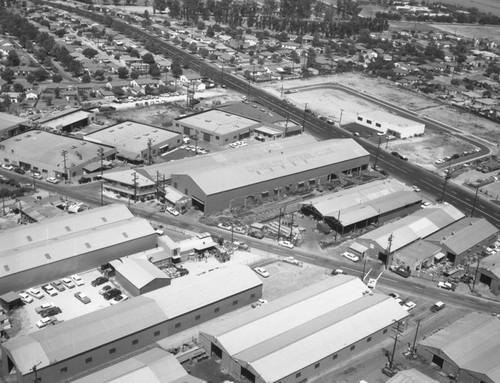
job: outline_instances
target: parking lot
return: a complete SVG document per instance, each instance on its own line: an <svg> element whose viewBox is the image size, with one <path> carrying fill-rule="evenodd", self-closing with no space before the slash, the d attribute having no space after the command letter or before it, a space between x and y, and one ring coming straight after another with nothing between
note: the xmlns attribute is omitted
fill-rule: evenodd
<svg viewBox="0 0 500 383"><path fill-rule="evenodd" d="M56 296L50 296L39 286L34 286L45 295L40 299L33 298L33 302L29 303L14 311L11 315L12 328L9 332L10 337L26 334L38 330L36 322L42 319L42 316L36 312L36 308L44 304L50 303L60 308L62 312L54 316L60 321L64 321L110 306L110 301L105 300L103 296L99 294L99 290L104 286L91 287L91 281L102 275L97 269L80 274L83 284L82 286L76 286L72 288L67 288L63 291L58 291ZM78 292L81 292L90 298L90 303L84 304L73 295ZM112 284L123 290L116 282L113 277L107 284ZM126 291L124 295L129 295Z"/></svg>

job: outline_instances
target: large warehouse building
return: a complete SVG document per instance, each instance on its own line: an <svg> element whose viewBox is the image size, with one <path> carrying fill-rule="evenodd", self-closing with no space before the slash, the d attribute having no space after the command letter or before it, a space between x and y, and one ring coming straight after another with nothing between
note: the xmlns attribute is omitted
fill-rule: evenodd
<svg viewBox="0 0 500 383"><path fill-rule="evenodd" d="M0 253L0 294L10 291L16 291L96 267L117 258L154 248L156 244L156 233L147 220L134 217L126 206L117 204L89 210L79 213L45 220L40 223L16 227L0 234L0 242L2 246Z"/></svg>
<svg viewBox="0 0 500 383"><path fill-rule="evenodd" d="M422 197L411 188L396 180L387 179L375 181L337 192L323 195L302 202L302 211L326 222L333 228L343 234L357 228L362 228L374 223L383 223L396 217L406 215L414 212L420 208Z"/></svg>
<svg viewBox="0 0 500 383"><path fill-rule="evenodd" d="M193 205L197 205L208 214L251 203L255 200L307 190L312 186L336 179L340 173L348 174L355 173L367 168L369 163L369 153L352 139L341 139L318 142L307 145L298 139L295 146L270 148L264 156L258 151L239 151L240 156L238 162L225 162L223 166L213 166L202 158L203 165L193 168L187 168L180 172L172 175L172 186L193 199Z"/></svg>
<svg viewBox="0 0 500 383"><path fill-rule="evenodd" d="M489 314L471 313L418 343L417 353L447 374L455 375L458 382L467 383L500 383L500 365L499 361L500 349L500 318Z"/></svg>
<svg viewBox="0 0 500 383"><path fill-rule="evenodd" d="M117 305L113 305L29 334L11 339L0 345L2 352L0 376L15 375L17 383L32 383L35 376L32 366L37 366L36 373L42 382L55 383L68 380L90 370L98 368L133 352L137 352L161 339L250 304L262 296L262 282L255 272L246 266L237 265L218 269L196 276L188 276L174 279L171 285L128 300Z"/></svg>
<svg viewBox="0 0 500 383"><path fill-rule="evenodd" d="M113 159L116 149L103 145L99 145L81 140L51 133L39 130L32 130L4 140L0 146L0 156L3 162L22 167L26 170L32 170L40 173L44 178L49 177L55 177L59 179L67 179L73 182L77 182L75 178L81 176L86 165L100 160L99 150L104 148L103 159Z"/></svg>
<svg viewBox="0 0 500 383"><path fill-rule="evenodd" d="M181 134L172 132L161 128L130 121L124 122L110 126L84 136L85 140L98 144L102 144L114 147L117 151L116 158L135 163L147 162L155 157L160 156L168 151L180 146L183 142Z"/></svg>
<svg viewBox="0 0 500 383"><path fill-rule="evenodd" d="M358 278L340 275L310 286L269 303L256 310L240 313L227 319L206 327L200 333L200 339L206 352L220 359L221 367L239 381L245 379L253 383L276 383L303 382L326 370L330 369L371 347L375 347L380 341L388 339L396 322L404 321L408 314L396 301L385 295L371 292Z"/></svg>
<svg viewBox="0 0 500 383"><path fill-rule="evenodd" d="M5 113L0 113L0 141L24 132L30 129L31 124L29 120Z"/></svg>

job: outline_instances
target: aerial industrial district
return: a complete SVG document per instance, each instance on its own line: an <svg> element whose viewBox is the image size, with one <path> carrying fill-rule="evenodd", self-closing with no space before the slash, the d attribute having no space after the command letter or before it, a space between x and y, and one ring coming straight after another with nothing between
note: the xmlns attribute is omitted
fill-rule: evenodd
<svg viewBox="0 0 500 383"><path fill-rule="evenodd" d="M196 3L205 11L189 16L189 1L181 14L178 1L168 1L170 11L158 1L66 2L2 0L1 4L0 69L2 76L0 132L2 210L0 220L0 382L288 383L433 382L500 383L500 220L497 149L493 129L499 109L497 43L486 38L475 40L409 20L434 13L473 17L470 9L416 6L408 2L379 1L376 21L388 14L410 22L408 30L386 22L377 30L353 30L364 23L363 3L340 1L335 5L312 1L306 12L292 1L280 5L308 14L305 32L321 17L334 17L333 30L312 33L276 32L264 22L286 11L273 1L233 3L253 5L259 22L234 18L220 12L220 2ZM350 38L339 37L334 27L350 24Z"/></svg>

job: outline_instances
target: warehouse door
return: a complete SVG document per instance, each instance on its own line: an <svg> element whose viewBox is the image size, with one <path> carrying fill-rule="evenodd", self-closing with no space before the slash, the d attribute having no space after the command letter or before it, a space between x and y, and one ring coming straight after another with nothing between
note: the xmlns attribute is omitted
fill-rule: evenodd
<svg viewBox="0 0 500 383"><path fill-rule="evenodd" d="M222 352L221 348L220 348L216 345L212 343L211 346L211 354L221 359L222 359Z"/></svg>
<svg viewBox="0 0 500 383"><path fill-rule="evenodd" d="M255 375L247 369L243 367L241 367L241 376L247 380L252 383L255 383Z"/></svg>
<svg viewBox="0 0 500 383"><path fill-rule="evenodd" d="M436 355L433 355L432 363L437 365L441 369L443 368L444 360L440 357Z"/></svg>
<svg viewBox="0 0 500 383"><path fill-rule="evenodd" d="M480 282L486 284L487 286L491 286L492 278L484 274L481 274L480 277Z"/></svg>

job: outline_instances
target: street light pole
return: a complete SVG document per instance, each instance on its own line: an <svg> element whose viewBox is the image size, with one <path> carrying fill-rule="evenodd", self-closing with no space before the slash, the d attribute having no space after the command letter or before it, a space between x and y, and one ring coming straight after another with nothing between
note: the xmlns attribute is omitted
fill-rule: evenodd
<svg viewBox="0 0 500 383"><path fill-rule="evenodd" d="M474 213L477 200L478 195L479 185L476 187L476 191L473 203L471 214L471 218L473 217Z"/></svg>
<svg viewBox="0 0 500 383"><path fill-rule="evenodd" d="M378 157L380 145L381 145L381 138L383 137L379 136L378 143L376 151L375 161L374 166L374 170L378 169L377 168Z"/></svg>
<svg viewBox="0 0 500 383"><path fill-rule="evenodd" d="M393 348L389 366L390 371L391 370L393 369L396 346L398 338L399 332L399 327L400 323L401 322L397 321L396 335L395 335Z"/></svg>
<svg viewBox="0 0 500 383"><path fill-rule="evenodd" d="M308 103L305 103L304 111L303 116L303 123L302 132L306 131L305 130L305 127L306 115Z"/></svg>
<svg viewBox="0 0 500 383"><path fill-rule="evenodd" d="M339 121L339 127L342 128L342 121L343 111L345 110L341 109L340 109L341 111Z"/></svg>

